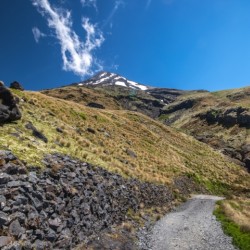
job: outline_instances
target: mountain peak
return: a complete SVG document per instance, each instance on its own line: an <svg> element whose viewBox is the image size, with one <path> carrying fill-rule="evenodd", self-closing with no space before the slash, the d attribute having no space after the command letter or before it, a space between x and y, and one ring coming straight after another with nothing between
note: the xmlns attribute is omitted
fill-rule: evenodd
<svg viewBox="0 0 250 250"><path fill-rule="evenodd" d="M101 72L100 72L91 78L77 84L79 86L90 85L94 85L109 86L113 85L125 87L137 90L145 90L149 89L149 87L127 79L127 78L124 77L114 73L103 71Z"/></svg>

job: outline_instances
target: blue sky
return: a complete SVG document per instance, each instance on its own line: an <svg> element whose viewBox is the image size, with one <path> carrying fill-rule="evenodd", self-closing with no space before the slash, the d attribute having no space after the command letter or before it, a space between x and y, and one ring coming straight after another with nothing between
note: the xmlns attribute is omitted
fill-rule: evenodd
<svg viewBox="0 0 250 250"><path fill-rule="evenodd" d="M184 89L201 89L216 90L240 87L250 85L250 1L245 0L123 0L0 0L0 79L7 84L15 80L20 81L26 89L35 90L55 87L80 81L89 77L99 70L111 71L122 75L134 81L153 86Z"/></svg>

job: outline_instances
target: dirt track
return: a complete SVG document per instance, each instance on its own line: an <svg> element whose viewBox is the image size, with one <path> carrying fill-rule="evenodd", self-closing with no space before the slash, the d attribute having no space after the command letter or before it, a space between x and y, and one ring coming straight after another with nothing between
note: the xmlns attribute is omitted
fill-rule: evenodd
<svg viewBox="0 0 250 250"><path fill-rule="evenodd" d="M222 230L220 223L216 219L213 213L216 201L222 199L221 197L202 195L196 195L177 209L176 211L168 214L159 221L154 227L148 245L150 250L222 250L234 250L236 249L232 244L231 238L225 235Z"/></svg>

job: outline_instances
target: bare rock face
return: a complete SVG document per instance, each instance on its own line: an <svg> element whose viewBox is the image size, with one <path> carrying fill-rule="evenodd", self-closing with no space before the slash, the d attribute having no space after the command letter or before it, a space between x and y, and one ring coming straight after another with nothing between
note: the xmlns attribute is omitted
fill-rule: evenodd
<svg viewBox="0 0 250 250"><path fill-rule="evenodd" d="M244 127L249 128L250 126L250 110L246 108L238 107L233 107L235 108L230 108L225 110L221 109L212 109L208 111L205 113L198 114L197 116L204 120L206 120L209 125L217 123L222 125L227 128L231 127L235 125L239 125L240 127Z"/></svg>
<svg viewBox="0 0 250 250"><path fill-rule="evenodd" d="M21 113L17 106L16 100L15 99L11 92L2 84L0 84L0 124L6 123L8 122L15 121L21 119Z"/></svg>
<svg viewBox="0 0 250 250"><path fill-rule="evenodd" d="M17 89L23 91L24 89L20 83L16 81L15 81L10 84L10 88L15 89Z"/></svg>

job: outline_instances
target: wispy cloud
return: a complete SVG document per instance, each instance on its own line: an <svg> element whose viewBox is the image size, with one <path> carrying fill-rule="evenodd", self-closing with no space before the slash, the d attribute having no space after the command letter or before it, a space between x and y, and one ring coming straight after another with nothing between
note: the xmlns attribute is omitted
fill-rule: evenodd
<svg viewBox="0 0 250 250"><path fill-rule="evenodd" d="M105 26L110 23L113 17L119 8L119 7L124 5L125 4L123 0L116 0L114 4L114 6L110 13L108 17L105 21L103 26Z"/></svg>
<svg viewBox="0 0 250 250"><path fill-rule="evenodd" d="M163 3L167 5L172 5L170 4L174 3L175 0L163 0Z"/></svg>
<svg viewBox="0 0 250 250"><path fill-rule="evenodd" d="M93 6L97 11L97 4L96 0L80 0L81 3L83 7L89 6Z"/></svg>
<svg viewBox="0 0 250 250"><path fill-rule="evenodd" d="M71 11L59 9L58 8L52 7L48 0L32 0L33 5L37 7L38 11L47 19L48 25L50 28L54 30L56 38L57 38L61 46L61 51L63 62L63 69L67 71L71 71L76 74L82 77L84 76L93 74L93 68L98 68L98 71L102 69L101 65L99 64L97 60L93 55L93 51L101 46L104 41L104 38L101 31L98 30L96 25L91 23L88 18L82 18L82 26L86 33L86 38L84 42L81 41L79 37L75 32L72 27Z"/></svg>
<svg viewBox="0 0 250 250"><path fill-rule="evenodd" d="M37 43L39 43L40 38L45 37L46 37L46 35L40 31L37 27L33 27L32 30L33 35L36 42Z"/></svg>
<svg viewBox="0 0 250 250"><path fill-rule="evenodd" d="M146 9L148 9L150 7L152 0L147 0L146 5Z"/></svg>

